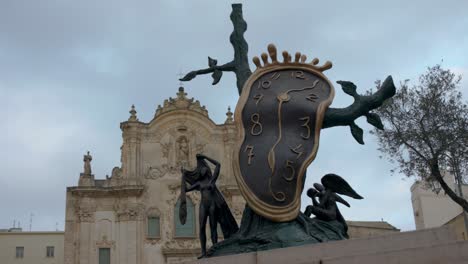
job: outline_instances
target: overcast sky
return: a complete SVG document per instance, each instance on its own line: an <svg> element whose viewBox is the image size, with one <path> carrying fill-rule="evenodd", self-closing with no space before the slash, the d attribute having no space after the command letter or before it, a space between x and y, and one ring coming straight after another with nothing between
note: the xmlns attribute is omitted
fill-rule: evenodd
<svg viewBox="0 0 468 264"><path fill-rule="evenodd" d="M120 166L121 131L118 124L127 119L131 104L135 104L139 119L145 123L151 120L158 104L178 91L178 71L187 71L207 66L207 55L219 60L219 64L232 60L233 51L228 39L232 31L230 1L188 1L48 0L36 1L0 0L0 98L4 111L0 141L0 228L11 227L15 218L24 229L29 230L29 215L34 214L32 230L55 230L56 224L63 231L66 187L77 185L84 152L91 150L93 171L97 178L104 178L114 166ZM353 81L361 92L373 87L374 81L392 75L396 84L406 79L415 80L427 67L439 63L464 76L463 90L468 97L468 1L310 1L257 1L244 2L244 17L248 23L247 38L250 58L265 51L268 43L275 43L279 50L300 51L309 56L332 61L334 66L326 73L331 81L344 80ZM403 230L415 229L409 192L413 180L398 174L390 175L391 164L380 158L375 138L368 133L370 126L361 119L357 122L365 131L365 145L356 144L347 127L322 130L319 154L308 170L307 186L318 181L323 174L331 172L342 175L366 200L350 200L352 209L343 208L344 217L351 220L385 220ZM187 92L206 106L212 119L217 123L224 123L227 106L235 107L238 97L234 75L225 73L220 83L213 88L210 75L199 77L184 85ZM353 101L335 84L336 94L333 107L344 107Z"/></svg>

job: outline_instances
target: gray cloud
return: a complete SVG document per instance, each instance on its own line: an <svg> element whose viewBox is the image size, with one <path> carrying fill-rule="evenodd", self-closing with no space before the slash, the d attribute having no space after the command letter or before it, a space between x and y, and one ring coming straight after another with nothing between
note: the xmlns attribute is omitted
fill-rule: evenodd
<svg viewBox="0 0 468 264"><path fill-rule="evenodd" d="M7 134L1 138L0 164L2 168L0 202L3 213L0 218L0 226L9 227L16 218L26 226L30 211L34 213L33 230L54 230L56 221L63 228L66 186L76 185L82 166L82 154L89 149L94 154L93 168L97 177L102 178L119 162L121 139L119 122L127 119L130 105L135 102L140 120L150 121L157 105L176 93L178 85L177 74L180 69L185 71L206 66L208 54L222 62L232 59L232 50L228 38L233 28L229 19L230 3L226 1L141 1L134 3L123 1L36 1L9 0L0 2L0 92L6 119L0 126ZM268 43L274 42L280 50L301 51L309 56L332 61L335 66L326 74L333 82L341 79L354 81L362 92L372 87L375 79L382 79L391 73L396 81L414 79L429 66L443 61L443 65L466 75L468 68L467 1L455 1L344 1L340 3L316 3L312 1L249 1L244 4L244 16L250 26L246 34L251 57L265 51ZM343 176L367 199L351 202L352 209L342 209L347 219L378 220L382 218L402 229L414 228L409 189L412 180L401 181L402 175L389 175L390 165L379 157L375 140L369 133L365 135L366 145L361 146L354 142L347 128L335 128L322 131L321 146L316 160L308 170L307 186L318 180L324 174L332 171ZM210 76L199 77L185 86L188 93L207 105L211 117L218 123L224 122L227 105L235 106L238 97L233 76L226 73L219 85L211 88ZM341 107L351 103L351 98L337 89L334 107ZM358 120L364 129L371 129L363 120ZM467 80L462 84L468 95Z"/></svg>

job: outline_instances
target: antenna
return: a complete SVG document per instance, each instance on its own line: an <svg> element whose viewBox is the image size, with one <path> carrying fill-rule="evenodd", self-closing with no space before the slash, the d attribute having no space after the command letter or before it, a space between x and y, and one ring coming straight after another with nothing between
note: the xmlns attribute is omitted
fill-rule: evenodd
<svg viewBox="0 0 468 264"><path fill-rule="evenodd" d="M58 223L57 221L55 227L56 231L58 231Z"/></svg>
<svg viewBox="0 0 468 264"><path fill-rule="evenodd" d="M29 231L32 231L32 220L34 215L32 214L34 213L30 213L30 218L29 227Z"/></svg>
<svg viewBox="0 0 468 264"><path fill-rule="evenodd" d="M13 228L17 227L16 226L16 219L14 219L13 224Z"/></svg>
<svg viewBox="0 0 468 264"><path fill-rule="evenodd" d="M180 70L179 68L179 73L177 75L179 78L178 77L179 81L179 87L183 87L183 82L179 80L184 77L184 75L181 68Z"/></svg>

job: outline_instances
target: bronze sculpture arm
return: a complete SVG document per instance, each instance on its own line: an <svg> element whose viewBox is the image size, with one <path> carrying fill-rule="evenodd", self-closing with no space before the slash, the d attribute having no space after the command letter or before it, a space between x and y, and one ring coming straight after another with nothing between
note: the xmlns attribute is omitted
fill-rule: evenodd
<svg viewBox="0 0 468 264"><path fill-rule="evenodd" d="M205 159L210 162L214 165L215 165L215 169L213 173L213 177L210 181L211 184L214 184L216 182L219 175L220 169L220 163L217 161L213 159L202 154L196 154L199 156Z"/></svg>
<svg viewBox="0 0 468 264"><path fill-rule="evenodd" d="M337 215L336 212L336 204L332 204L334 205L329 206L329 208L322 208L315 206L307 206L306 209L305 215L310 217L311 214L313 214L319 219L327 221L336 220Z"/></svg>
<svg viewBox="0 0 468 264"><path fill-rule="evenodd" d="M200 182L196 182L196 183L187 188L186 188L185 192L190 192L194 190L198 190L200 186Z"/></svg>

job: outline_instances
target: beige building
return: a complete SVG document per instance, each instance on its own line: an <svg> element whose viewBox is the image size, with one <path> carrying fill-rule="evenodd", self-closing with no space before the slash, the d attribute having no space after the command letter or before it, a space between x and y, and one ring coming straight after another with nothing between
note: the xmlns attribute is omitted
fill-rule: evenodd
<svg viewBox="0 0 468 264"><path fill-rule="evenodd" d="M62 264L64 260L64 232L24 232L20 229L0 230L0 263L5 264L15 264L19 263L24 264Z"/></svg>
<svg viewBox="0 0 468 264"><path fill-rule="evenodd" d="M165 100L163 106L158 106L153 119L147 123L139 121L133 106L128 120L120 124L123 140L121 148L121 165L112 169L112 175L101 180L95 178L91 171L91 155L84 155L85 167L78 180L78 187L67 187L65 239L65 264L129 264L178 263L194 258L200 254L198 238L198 206L200 199L198 192L190 193L187 200L188 214L186 225L181 225L178 219L178 203L181 179L180 168L193 169L196 165L195 153L202 153L221 162L221 171L217 184L229 205L236 220L240 221L245 202L239 192L231 167L232 154L236 132L230 109L224 124L215 124L209 117L208 112L200 102L188 97L181 86L176 97Z"/></svg>
<svg viewBox="0 0 468 264"><path fill-rule="evenodd" d="M401 231L387 222L383 221L347 221L348 227L348 234L350 239L370 237L378 236L383 235L397 233Z"/></svg>
<svg viewBox="0 0 468 264"><path fill-rule="evenodd" d="M461 207L450 199L442 190L438 193L433 192L432 190L425 188L421 182L417 181L412 185L411 189L412 201L416 230L427 228L439 227L444 225L448 225L455 229L459 238L462 239L468 240L467 234L464 221L463 211ZM468 199L468 185L463 185L462 190L465 199ZM449 186L454 190L456 190L454 182L448 182Z"/></svg>

